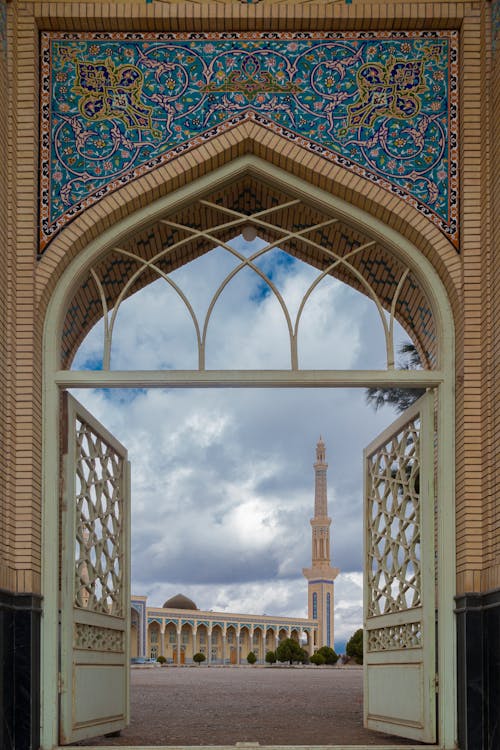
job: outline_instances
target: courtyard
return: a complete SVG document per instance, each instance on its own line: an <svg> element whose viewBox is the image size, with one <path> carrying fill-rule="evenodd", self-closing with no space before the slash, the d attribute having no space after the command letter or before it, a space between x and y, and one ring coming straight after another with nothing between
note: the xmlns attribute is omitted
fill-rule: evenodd
<svg viewBox="0 0 500 750"><path fill-rule="evenodd" d="M84 746L183 745L233 745L239 742L257 742L263 745L404 745L406 741L364 729L362 725L363 700L362 695L363 667L328 668L304 667L202 667L166 667L134 668L131 672L131 724L119 737L99 738L79 744Z"/></svg>

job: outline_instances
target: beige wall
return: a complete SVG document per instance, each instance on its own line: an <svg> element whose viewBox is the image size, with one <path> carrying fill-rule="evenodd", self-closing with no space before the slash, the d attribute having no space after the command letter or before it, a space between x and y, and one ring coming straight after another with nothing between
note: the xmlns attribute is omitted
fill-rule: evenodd
<svg viewBox="0 0 500 750"><path fill-rule="evenodd" d="M0 588L10 589L14 586L12 552L12 540L14 532L14 522L11 505L8 501L11 488L11 478L8 474L8 452L1 450L0 455L0 477L4 478L0 485ZM6 365L8 361L9 351L9 343L7 333L8 308L7 285L9 273L1 273L0 279L0 391L3 396L0 400L0 445L6 446L8 440L13 440L8 425L8 415L7 400L4 395L9 391L9 369ZM9 258L13 256L9 252L8 237L8 216L9 208L8 171L2 167L0 174L0 264L3 269L8 269ZM0 49L0 91L8 93L8 81L7 60L10 47L4 28ZM0 118L0 164L7 165L9 156L8 141L8 117L4 116ZM1 4L2 17L5 18L7 11L6 0L0 0ZM4 114L6 101L5 95L3 98Z"/></svg>
<svg viewBox="0 0 500 750"><path fill-rule="evenodd" d="M453 306L457 335L457 592L486 590L500 585L499 545L500 511L497 497L500 430L500 405L497 397L500 350L500 254L497 247L500 224L500 177L488 166L499 153L499 52L490 72L489 3L456 2L428 3L325 3L318 19L315 4L263 2L255 6L228 0L228 4L188 3L18 3L9 3L9 57L10 65L8 133L5 118L0 118L0 160L9 170L0 169L0 225L4 230L0 250L0 355L5 365L1 369L0 430L6 449L0 452L1 492L0 586L17 591L40 592L41 530L41 341L46 303L65 265L92 239L123 215L241 154L252 152L367 210L408 238L432 261L443 281ZM462 100L461 105L461 255L457 255L443 236L410 206L357 176L347 173L249 123L136 181L88 210L59 235L40 262L36 262L37 206L37 42L39 29L134 28L215 29L230 28L232 17L237 28L345 28L434 28L461 27ZM5 86L6 65L4 56L0 61L0 83Z"/></svg>
<svg viewBox="0 0 500 750"><path fill-rule="evenodd" d="M488 332L484 337L483 355L488 365L483 384L487 401L488 424L487 463L485 470L485 507L484 540L485 552L483 563L482 588L487 590L500 585L500 413L500 202L500 29L496 28L497 36L494 46L497 54L485 56L482 81L487 95L488 107L483 107L483 116L489 127L489 133L483 137L484 162L489 165L488 180L484 185L482 200L483 213L482 222L489 231L484 245L486 252L483 284L488 287L488 308L485 312L484 325ZM485 34L487 39L494 32L490 25L490 5L486 2L482 7L485 20Z"/></svg>

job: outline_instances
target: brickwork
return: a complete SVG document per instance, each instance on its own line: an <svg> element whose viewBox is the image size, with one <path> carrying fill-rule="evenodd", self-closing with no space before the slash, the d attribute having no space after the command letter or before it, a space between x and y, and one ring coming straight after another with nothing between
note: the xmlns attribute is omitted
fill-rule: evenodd
<svg viewBox="0 0 500 750"><path fill-rule="evenodd" d="M15 260L14 274L16 279L15 294L10 302L12 321L10 329L14 333L15 354L12 360L11 374L13 378L11 408L11 418L16 431L15 448L11 463L15 476L11 497L15 511L15 536L13 540L15 559L17 592L40 592L41 516L41 338L42 332L41 321L36 318L33 300L34 252L38 212L36 195L37 185L36 165L38 122L37 92L38 88L37 43L38 36L34 17L19 5L14 54L12 58L12 99L15 115L10 136L14 158L11 171L10 197L16 201L11 214L12 256Z"/></svg>
<svg viewBox="0 0 500 750"><path fill-rule="evenodd" d="M0 476L6 478L0 485L0 588L11 589L13 585L12 540L14 529L14 521L8 500L10 492L10 451L13 447L12 434L8 418L8 398L2 397L0 401L0 445L5 447L0 452ZM8 393L10 372L8 366L9 356L8 321L9 314L8 295L8 272L3 272L0 277L0 388L3 395ZM9 269L9 235L8 226L9 206L8 202L9 190L8 173L7 169L0 169L0 232L3 240L0 244L0 264L3 269ZM4 100L4 107L9 100L8 69L8 51L13 40L7 38L7 4L5 0L0 3L0 90L5 91L7 96ZM8 115L0 118L0 164L7 165L9 157L8 140Z"/></svg>
<svg viewBox="0 0 500 750"><path fill-rule="evenodd" d="M6 448L0 458L0 468L7 481L2 486L2 557L0 561L0 585L20 591L39 591L40 556L41 380L43 315L52 289L67 263L91 240L128 213L243 154L253 153L368 211L408 238L430 259L444 282L455 314L457 334L457 533L458 591L478 591L500 585L499 557L500 510L495 495L499 478L497 447L500 424L500 405L492 400L499 387L500 323L494 312L500 301L500 264L494 251L500 227L500 176L491 169L491 192L488 180L488 158L498 161L500 126L500 53L495 54L492 80L488 73L489 57L479 48L490 32L488 3L364 3L324 3L320 15L310 3L260 3L256 6L227 2L126 4L76 3L10 4L9 13L12 39L9 43L10 82L9 135L0 120L0 157L8 166L9 185L2 169L0 191L9 198L0 202L0 224L10 223L0 253L10 252L3 260L0 281L0 354L9 366L2 368L4 398L0 402L0 417ZM130 184L78 217L51 245L42 260L36 263L37 208L36 179L38 115L36 98L38 30L91 29L226 29L231 27L252 29L429 28L461 28L461 168L462 190L460 256L428 220L387 192L262 129L257 123L246 123ZM5 59L0 64L1 82L5 81ZM489 194L493 200L491 236Z"/></svg>
<svg viewBox="0 0 500 750"><path fill-rule="evenodd" d="M496 1L496 22L492 27L488 11L491 6L487 5L485 11L488 23L485 29L486 42L485 47L491 57L491 74L485 78L485 84L488 88L490 137L489 142L489 161L490 165L488 191L488 205L490 212L488 218L490 226L486 272L483 277L490 284L490 297L489 314L486 318L485 323L489 330L487 355L489 368L488 377L490 417L488 428L490 439L488 447L488 470L485 491L487 526L485 564L483 573L482 588L486 591L500 586L500 499L499 495L500 479L500 319L498 312L500 305L500 171L497 167L500 163L500 30L498 26L500 15L500 6ZM492 44L488 44L492 36L496 36Z"/></svg>
<svg viewBox="0 0 500 750"><path fill-rule="evenodd" d="M457 477L456 485L457 519L457 536L461 543L457 552L458 591L475 590L480 585L481 553L483 540L482 511L482 466L480 461L482 432L476 435L481 422L482 402L480 396L482 364L480 355L481 313L481 263L480 252L482 237L480 196L481 137L482 121L480 117L481 55L481 36L479 32L480 10L475 10L464 20L461 31L461 70L465 72L461 78L461 176L462 182L460 231L461 239L463 305L457 323Z"/></svg>

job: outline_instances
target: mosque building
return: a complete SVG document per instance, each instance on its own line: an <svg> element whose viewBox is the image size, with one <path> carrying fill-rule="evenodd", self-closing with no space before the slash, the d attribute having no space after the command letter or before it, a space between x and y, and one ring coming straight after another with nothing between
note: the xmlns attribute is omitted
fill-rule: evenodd
<svg viewBox="0 0 500 750"><path fill-rule="evenodd" d="M200 610L192 600L182 594L171 597L160 607L148 606L146 596L131 596L131 657L141 656L155 659L163 655L169 663L183 664L192 662L194 653L204 653L208 664L235 664L244 663L249 652L253 650L258 662L264 662L266 653L275 650L282 638L292 638L302 643L310 656L323 645L334 647L334 581L340 570L330 566L330 530L331 520L328 516L327 497L327 464L325 460L325 445L321 437L316 447L314 516L310 521L312 529L312 567L302 570L308 582L308 618L275 617L267 615L240 614Z"/></svg>

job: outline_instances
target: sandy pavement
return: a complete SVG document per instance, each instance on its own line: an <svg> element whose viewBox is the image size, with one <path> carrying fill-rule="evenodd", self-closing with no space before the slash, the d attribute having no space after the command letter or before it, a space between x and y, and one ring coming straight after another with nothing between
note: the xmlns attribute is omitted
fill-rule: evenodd
<svg viewBox="0 0 500 750"><path fill-rule="evenodd" d="M239 742L258 742L262 745L353 744L381 745L386 744L404 744L400 739L362 729L362 668L354 667L341 668L264 666L260 667L155 667L149 668L135 668L131 670L131 725L118 737L102 738L80 744L93 745L230 745Z"/></svg>

